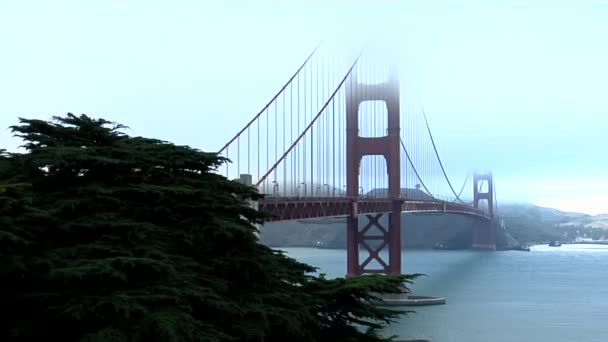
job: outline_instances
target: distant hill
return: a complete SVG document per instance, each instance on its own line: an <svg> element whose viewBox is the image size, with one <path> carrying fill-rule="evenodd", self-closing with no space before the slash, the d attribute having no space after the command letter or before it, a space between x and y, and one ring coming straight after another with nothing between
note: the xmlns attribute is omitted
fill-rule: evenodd
<svg viewBox="0 0 608 342"><path fill-rule="evenodd" d="M402 198L413 200L434 200L434 198L423 191L419 189L406 188L402 188L400 192ZM384 198L388 196L388 188L378 188L370 191L365 194L366 196L376 198Z"/></svg>
<svg viewBox="0 0 608 342"><path fill-rule="evenodd" d="M580 213L566 212L551 208L542 207L527 203L513 203L509 204L501 204L499 208L499 215L503 218L507 230L514 238L525 243L539 243L554 240L559 240L563 242L570 242L582 238L604 239L608 238L608 215L601 215L593 216Z"/></svg>
<svg viewBox="0 0 608 342"><path fill-rule="evenodd" d="M592 228L603 229L608 230L608 214L604 214L602 215L596 215L594 216L586 215L582 217L572 217L572 219L560 223L560 226L572 226L577 227Z"/></svg>

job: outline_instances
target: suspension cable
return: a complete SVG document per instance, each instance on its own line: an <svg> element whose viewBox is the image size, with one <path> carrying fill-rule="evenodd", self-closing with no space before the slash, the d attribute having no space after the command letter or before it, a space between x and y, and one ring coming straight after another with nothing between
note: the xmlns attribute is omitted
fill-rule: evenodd
<svg viewBox="0 0 608 342"><path fill-rule="evenodd" d="M262 115L279 96L291 83L299 74L302 69L306 66L309 61L320 47L321 43L319 43L313 50L305 60L302 64L292 76L275 95L254 117L251 121L244 126L239 132L222 147L217 154L219 155L246 130Z"/></svg>
<svg viewBox="0 0 608 342"><path fill-rule="evenodd" d="M334 99L334 98L346 81L351 74L353 70L357 64L361 55L361 53L355 60L345 75L332 94L319 111L316 116L312 117L310 122L304 130L293 143L265 174L260 178L256 184L257 187L264 182L270 173L272 173L276 168L285 158L291 151L310 130L312 135L312 128L315 123Z"/></svg>
<svg viewBox="0 0 608 342"><path fill-rule="evenodd" d="M439 156L430 128L425 112L423 107L422 106L422 111L426 126L428 132L437 158L442 171L445 178L451 190L456 197L456 199L462 203L464 203L456 193L448 177L442 162Z"/></svg>
<svg viewBox="0 0 608 342"><path fill-rule="evenodd" d="M429 190L419 175L419 174L412 161L408 152L402 139L400 137L400 141L403 151L404 151L409 163L412 167L415 174L418 179L428 195L432 197L432 196Z"/></svg>
<svg viewBox="0 0 608 342"><path fill-rule="evenodd" d="M470 172L468 172L466 177L461 189L458 195L458 197L461 196L462 192L463 192L468 181L470 176Z"/></svg>

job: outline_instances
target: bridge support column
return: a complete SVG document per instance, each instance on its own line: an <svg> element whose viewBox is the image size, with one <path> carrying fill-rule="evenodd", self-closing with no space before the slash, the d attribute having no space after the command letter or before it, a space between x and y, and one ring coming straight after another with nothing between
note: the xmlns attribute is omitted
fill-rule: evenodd
<svg viewBox="0 0 608 342"><path fill-rule="evenodd" d="M368 214L360 217L365 221L365 225L361 230L359 227L359 217L353 214L347 218L347 276L352 277L367 273L397 274L401 274L401 201L394 201L391 213ZM368 256L363 260L360 259L359 252L361 250L365 251ZM388 260L380 253L388 247ZM388 227L384 226L381 219L387 217Z"/></svg>
<svg viewBox="0 0 608 342"><path fill-rule="evenodd" d="M392 211L389 215L389 274L401 274L401 219L402 201L392 201Z"/></svg>
<svg viewBox="0 0 608 342"><path fill-rule="evenodd" d="M347 83L346 96L346 161L347 177L346 184L347 196L353 200L351 213L347 223L347 276L353 277L368 273L401 274L401 230L400 147L399 87L396 70L392 70L386 83L368 84L359 83L357 79L357 72L352 73ZM390 212L367 215L361 219L367 218L364 228L359 231L359 219L357 209L357 201L360 195L359 190L360 163L363 157L370 155L379 155L385 158L388 181L388 197L393 202ZM388 120L387 135L378 137L360 137L359 132L359 108L361 103L366 101L382 101L386 104ZM383 226L382 215L388 215L388 227ZM360 249L369 256L361 261L359 253ZM388 260L383 259L382 251L388 248Z"/></svg>
<svg viewBox="0 0 608 342"><path fill-rule="evenodd" d="M359 238L358 219L355 208L353 213L347 218L347 277L352 277L360 275L359 262ZM356 207L356 202L353 202L353 207Z"/></svg>
<svg viewBox="0 0 608 342"><path fill-rule="evenodd" d="M493 221L488 222L486 221L480 221L476 219L473 224L473 235L472 248L478 250L496 250L495 225L494 227Z"/></svg>
<svg viewBox="0 0 608 342"><path fill-rule="evenodd" d="M479 209L481 201L485 201L491 221L483 221L475 219L473 226L472 248L480 250L496 250L496 236L494 220L494 214L493 177L491 173L485 174L475 174L473 183L474 189L474 207ZM486 185L485 190L484 189L484 184Z"/></svg>

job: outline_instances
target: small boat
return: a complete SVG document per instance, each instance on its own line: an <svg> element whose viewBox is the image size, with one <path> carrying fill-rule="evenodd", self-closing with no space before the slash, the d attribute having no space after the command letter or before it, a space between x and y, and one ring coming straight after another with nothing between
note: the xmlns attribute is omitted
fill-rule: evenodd
<svg viewBox="0 0 608 342"><path fill-rule="evenodd" d="M434 245L434 249L439 250L443 250L447 249L446 244L443 242L439 242Z"/></svg>
<svg viewBox="0 0 608 342"><path fill-rule="evenodd" d="M551 241L549 244L550 247L559 247L561 246L561 242L559 241Z"/></svg>

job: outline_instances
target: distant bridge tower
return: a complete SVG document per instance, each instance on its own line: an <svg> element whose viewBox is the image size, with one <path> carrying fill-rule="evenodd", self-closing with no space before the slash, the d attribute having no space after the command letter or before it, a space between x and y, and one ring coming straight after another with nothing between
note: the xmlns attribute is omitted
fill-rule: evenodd
<svg viewBox="0 0 608 342"><path fill-rule="evenodd" d="M486 201L491 220L489 221L475 219L473 225L472 249L492 250L496 250L496 234L494 218L494 198L493 194L494 186L492 173L486 173L484 174L475 174L473 184L473 199L474 201L473 206L479 209L481 201ZM485 183L487 190L483 191Z"/></svg>
<svg viewBox="0 0 608 342"><path fill-rule="evenodd" d="M347 151L346 158L347 180L346 184L347 194L352 199L351 212L347 220L347 276L356 276L367 273L401 274L401 213L402 201L400 197L400 143L399 84L396 71L393 67L386 82L377 84L364 84L358 82L356 72L351 74L346 93L346 141ZM388 178L388 196L392 201L391 210L388 214L388 229L382 226L380 219L384 214L366 215L367 221L366 227L359 231L359 219L357 209L357 201L359 194L359 178L361 161L363 157L370 155L379 155L384 156ZM387 135L380 137L359 137L359 106L366 101L385 101L388 118L388 126ZM359 251L361 247L370 253L366 260L360 260ZM384 260L380 253L387 245L389 254L388 260ZM382 268L371 268L370 263L375 260ZM380 231L380 235L369 235L370 230Z"/></svg>

